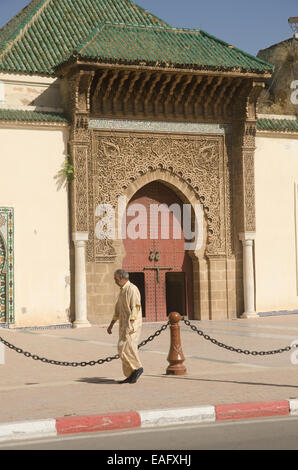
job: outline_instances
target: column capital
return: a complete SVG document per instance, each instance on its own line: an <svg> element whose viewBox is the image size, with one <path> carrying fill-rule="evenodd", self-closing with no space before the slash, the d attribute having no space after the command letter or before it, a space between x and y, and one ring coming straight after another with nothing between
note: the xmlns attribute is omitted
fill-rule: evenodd
<svg viewBox="0 0 298 470"><path fill-rule="evenodd" d="M72 237L72 239L74 243L79 242L84 242L88 241L89 236L88 232L73 232Z"/></svg>
<svg viewBox="0 0 298 470"><path fill-rule="evenodd" d="M239 233L239 238L242 242L247 241L251 241L256 239L256 232L241 232L243 233Z"/></svg>

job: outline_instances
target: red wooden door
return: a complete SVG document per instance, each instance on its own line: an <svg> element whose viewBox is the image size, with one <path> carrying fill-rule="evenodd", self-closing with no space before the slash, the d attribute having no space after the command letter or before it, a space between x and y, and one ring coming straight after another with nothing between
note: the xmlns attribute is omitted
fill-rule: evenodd
<svg viewBox="0 0 298 470"><path fill-rule="evenodd" d="M165 321L170 310L185 310L178 313L191 315L192 309L192 263L185 249L184 238L182 228L182 203L174 192L159 182L154 182L145 186L137 192L128 205L127 214L127 236L124 240L126 256L123 262L123 268L131 274L132 283L134 279L134 274L144 272L145 321ZM157 211L161 204L165 205L164 208L176 204L177 215L181 214L181 219L171 211L163 218L160 214L156 217ZM180 300L177 296L177 288L185 298ZM176 239L178 225L181 230L180 238ZM177 231L173 233L173 224ZM176 276L172 273L181 273ZM133 233L135 238L130 238ZM141 276L135 276L137 280ZM177 302L175 302L175 290Z"/></svg>

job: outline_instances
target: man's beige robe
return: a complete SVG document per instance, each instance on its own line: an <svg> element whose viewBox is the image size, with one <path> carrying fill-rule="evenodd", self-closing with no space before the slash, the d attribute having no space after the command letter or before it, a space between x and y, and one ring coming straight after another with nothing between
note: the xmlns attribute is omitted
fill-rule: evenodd
<svg viewBox="0 0 298 470"><path fill-rule="evenodd" d="M120 290L119 296L115 308L115 313L113 319L115 321L119 320L119 330L118 353L122 361L123 374L127 377L129 377L133 371L142 367L139 357L138 350L138 343L141 335L142 319L141 298L140 293L137 287L128 280ZM134 320L133 324L130 323L130 320Z"/></svg>

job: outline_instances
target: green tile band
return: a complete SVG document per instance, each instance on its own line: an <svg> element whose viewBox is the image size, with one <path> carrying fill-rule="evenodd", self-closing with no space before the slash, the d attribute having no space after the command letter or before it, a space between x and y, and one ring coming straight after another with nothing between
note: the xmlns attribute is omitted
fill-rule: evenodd
<svg viewBox="0 0 298 470"><path fill-rule="evenodd" d="M286 132L298 132L298 119L275 119L259 118L257 124L257 130L261 131Z"/></svg>
<svg viewBox="0 0 298 470"><path fill-rule="evenodd" d="M0 109L0 121L14 122L15 121L25 122L46 123L63 123L67 124L68 122L67 118L61 113L47 112L32 111L11 109Z"/></svg>

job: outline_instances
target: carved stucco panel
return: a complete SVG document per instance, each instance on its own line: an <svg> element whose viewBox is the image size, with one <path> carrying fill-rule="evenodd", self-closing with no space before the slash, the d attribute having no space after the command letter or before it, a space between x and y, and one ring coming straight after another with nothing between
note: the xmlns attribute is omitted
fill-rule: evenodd
<svg viewBox="0 0 298 470"><path fill-rule="evenodd" d="M244 171L245 175L244 196L245 223L245 230L249 232L255 232L256 228L255 213L255 176L254 163L255 165L254 156L254 151L246 151L244 154Z"/></svg>
<svg viewBox="0 0 298 470"><path fill-rule="evenodd" d="M233 237L233 230L234 226L233 221L233 189L232 184L233 180L232 153L232 141L231 136L226 138L224 153L224 166L225 188L225 219L226 241L226 248L228 256L232 256L234 250Z"/></svg>
<svg viewBox="0 0 298 470"><path fill-rule="evenodd" d="M73 205L75 213L75 216L73 224L73 231L86 232L89 230L88 217L87 209L88 205L88 158L89 150L87 146L76 145L73 149L73 156L75 175L75 182L73 192Z"/></svg>
<svg viewBox="0 0 298 470"><path fill-rule="evenodd" d="M101 241L94 238L94 227L96 223L95 210L98 204L105 203L116 206L118 196L122 194L130 184L134 182L141 175L161 169L166 172L176 176L182 181L187 183L197 195L203 205L209 228L208 232L207 249L208 253L224 253L226 248L225 239L226 239L224 194L226 190L225 183L223 136L187 136L131 133L129 134L94 131L92 139L92 163L89 167L88 180L92 179L93 197L89 199L89 216L90 220L88 256L88 260L106 261L115 257L115 250L112 243L107 240Z"/></svg>

